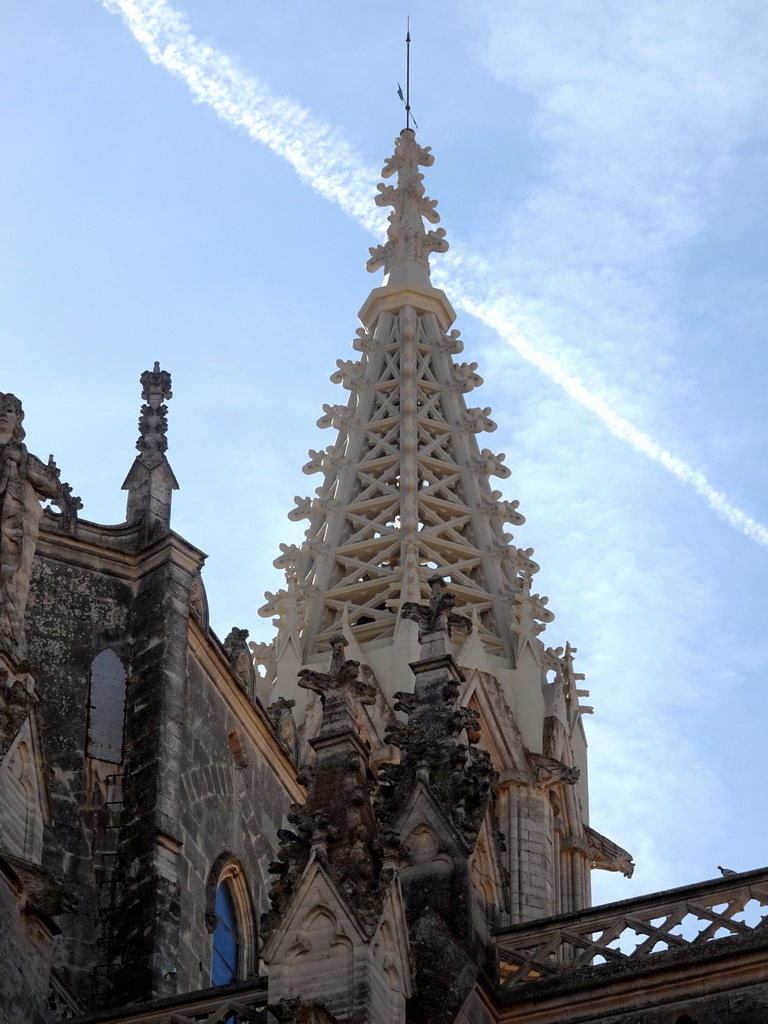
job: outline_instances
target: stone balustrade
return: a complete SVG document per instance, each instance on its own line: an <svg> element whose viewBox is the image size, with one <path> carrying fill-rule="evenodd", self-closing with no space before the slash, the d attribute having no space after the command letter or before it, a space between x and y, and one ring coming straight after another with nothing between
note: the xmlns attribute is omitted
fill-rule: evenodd
<svg viewBox="0 0 768 1024"><path fill-rule="evenodd" d="M768 867L756 870L542 920L508 928L496 935L501 989L507 991L554 977L563 977L586 968L609 964L635 962L678 950L696 950L725 939L758 937L768 932Z"/></svg>

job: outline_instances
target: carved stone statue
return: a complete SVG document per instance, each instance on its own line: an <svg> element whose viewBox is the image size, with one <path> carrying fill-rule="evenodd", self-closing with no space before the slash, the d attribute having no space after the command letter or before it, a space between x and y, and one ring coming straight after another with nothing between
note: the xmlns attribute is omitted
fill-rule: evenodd
<svg viewBox="0 0 768 1024"><path fill-rule="evenodd" d="M48 499L62 504L66 497L52 456L46 465L29 452L23 442L25 434L22 424L24 416L21 403L15 395L0 393L0 648L17 661L22 661L26 656L26 641L24 629L24 616L29 592L33 562L40 521L43 515L42 501Z"/></svg>
<svg viewBox="0 0 768 1024"><path fill-rule="evenodd" d="M234 626L224 641L222 646L229 659L232 673L239 684L252 698L254 694L255 678L255 671L250 652L246 643L249 631Z"/></svg>

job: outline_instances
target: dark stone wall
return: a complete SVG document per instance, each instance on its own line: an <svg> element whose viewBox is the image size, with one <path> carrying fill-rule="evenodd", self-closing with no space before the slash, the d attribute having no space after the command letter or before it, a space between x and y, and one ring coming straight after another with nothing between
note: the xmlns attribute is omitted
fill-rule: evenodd
<svg viewBox="0 0 768 1024"><path fill-rule="evenodd" d="M138 536L115 537L106 529L87 524L82 548L49 535L38 552L27 613L30 664L42 695L40 710L44 756L51 784L52 820L44 835L43 867L67 884L75 909L56 920L62 931L55 944L55 961L62 979L89 1009L153 999L210 985L211 934L206 920L213 865L224 853L238 860L251 895L253 930L248 967L257 970L256 937L260 915L268 906L268 865L277 845L276 833L290 807L290 797L249 733L189 651L190 588L203 556L180 539L166 534L137 553ZM86 757L90 672L94 657L110 647L127 670L123 763L114 765ZM205 642L226 686L236 688L218 641L210 634ZM258 716L273 748L278 749L266 716L243 697L242 712L248 719ZM228 739L237 730L238 762ZM104 558L96 560L102 541Z"/></svg>
<svg viewBox="0 0 768 1024"><path fill-rule="evenodd" d="M50 968L52 947L51 935L34 914L19 913L17 906L18 897L0 874L0 1024L45 1024L47 1013L48 976Z"/></svg>
<svg viewBox="0 0 768 1024"><path fill-rule="evenodd" d="M57 919L63 934L57 938L55 954L65 980L85 1003L90 1003L105 957L105 935L98 911L97 886L91 852L91 835L81 815L86 796L85 753L90 665L96 655L109 646L127 666L130 654L130 617L133 597L130 585L117 577L55 559L36 558L26 618L31 667L43 699L39 709L44 757L50 780L52 820L44 835L43 867L64 881L74 898L75 910Z"/></svg>
<svg viewBox="0 0 768 1024"><path fill-rule="evenodd" d="M193 576L167 544L156 567L141 576L133 608L131 669L127 694L123 799L123 819L117 856L117 883L115 897L115 924L111 937L110 959L121 966L108 999L115 1003L174 994L172 973L179 942L180 891L175 865L181 841L179 818L184 721L186 710L186 656L190 590Z"/></svg>
<svg viewBox="0 0 768 1024"><path fill-rule="evenodd" d="M290 808L290 799L261 752L191 654L188 660L189 677L184 736L180 832L184 853L180 858L181 904L178 991L210 985L212 936L206 925L209 894L215 885L217 860L229 854L240 862L251 896L253 923L257 931L261 914L269 908L267 893L271 880L266 868L277 852L277 829L286 824L285 816ZM236 729L245 762L238 765L229 744L229 734ZM250 968L256 968L255 951L251 949Z"/></svg>

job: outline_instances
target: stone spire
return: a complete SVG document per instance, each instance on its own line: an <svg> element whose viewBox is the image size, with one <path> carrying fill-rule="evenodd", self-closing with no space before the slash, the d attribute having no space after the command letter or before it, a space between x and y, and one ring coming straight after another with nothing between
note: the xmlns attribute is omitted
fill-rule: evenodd
<svg viewBox="0 0 768 1024"><path fill-rule="evenodd" d="M427 578L437 570L450 573L453 593L477 616L479 636L489 652L515 663L520 599L525 601L525 620L536 620L540 628L554 617L544 607L547 598L526 601L522 587L538 569L531 552L514 546L504 524L523 524L516 501L507 501L490 485L491 476L509 477L503 457L478 444L477 435L496 429L488 407L467 408L466 396L483 382L475 362L455 362L463 347L458 330L447 331L456 316L442 291L431 286L428 254L447 250L443 229L426 231L423 221L437 222L436 202L425 197L419 168L434 162L428 148L419 147L411 130L405 130L395 142L395 151L382 170L385 178L397 173L397 186L380 185L376 203L393 206L386 243L372 250L368 269L385 268L385 283L371 293L360 314L364 326L352 343L360 359L338 361L332 380L351 392L347 404L327 405L317 425L337 430L336 440L323 451L313 451L304 471L324 478L314 497L297 497L291 520L309 519L305 542L293 563L287 589L270 596L260 614L275 617L280 631L277 647L285 647L290 609L291 629L299 622L301 657L306 663L324 649L346 615L356 638L363 644L394 637L402 601L418 601L428 593ZM410 656L418 654L412 642Z"/></svg>
<svg viewBox="0 0 768 1024"><path fill-rule="evenodd" d="M413 865L400 869L410 922L427 907L454 921L460 935L473 901L488 906L487 935L477 932L479 947L490 942L490 928L581 908L589 902L589 871L599 860L590 851L611 848L588 827L586 741L572 648L546 647L541 634L555 617L532 581L539 569L530 547L518 547L507 527L524 524L517 501L505 499L490 479L510 476L504 457L478 442L478 435L496 429L487 406L468 407L466 396L483 383L475 362L456 361L463 348L447 296L430 282L429 256L447 250L444 232L424 225L437 223L436 203L425 195L421 170L434 160L408 129L400 135L382 173L397 183L380 185L376 203L392 207L386 243L371 250L368 270L385 269L384 282L370 293L358 315L362 324L352 344L359 358L339 360L332 380L350 392L346 404L325 405L318 426L337 432L326 449L312 452L304 472L322 477L314 496L298 497L289 519L309 521L302 545L284 545L274 565L286 571L286 586L268 597L260 614L271 617L278 629L259 682L263 703L281 708L294 700L298 763L311 765L328 780L326 734L343 675L341 638L377 688L376 705L338 705L352 764L353 723L380 784L378 811L382 825L396 829L413 852ZM308 814L322 791L317 780L309 787ZM367 837L369 825L355 821L347 827ZM441 864L453 880L447 888L439 878Z"/></svg>
<svg viewBox="0 0 768 1024"><path fill-rule="evenodd" d="M143 530L148 538L169 529L171 510L171 491L178 489L178 484L165 454L168 446L167 437L167 406L163 403L172 398L170 373L160 369L159 362L155 362L153 370L145 370L140 377L144 402L139 417L139 437L135 445L139 453L123 485L123 490L128 490L127 509L128 522L141 521Z"/></svg>

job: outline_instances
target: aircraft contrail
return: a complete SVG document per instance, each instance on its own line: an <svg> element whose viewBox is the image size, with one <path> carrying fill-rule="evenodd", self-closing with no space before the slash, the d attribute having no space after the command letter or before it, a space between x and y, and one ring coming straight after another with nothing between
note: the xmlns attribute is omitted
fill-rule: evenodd
<svg viewBox="0 0 768 1024"><path fill-rule="evenodd" d="M107 10L120 16L151 61L184 80L196 101L210 106L223 121L245 130L251 138L264 144L290 164L304 182L337 205L377 237L381 237L386 219L371 202L378 169L368 166L337 130L322 122L295 101L275 94L255 76L241 71L230 57L194 37L182 13L170 7L165 0L100 0ZM612 434L662 466L679 481L691 487L720 518L754 542L768 548L768 528L736 506L704 476L616 412L609 403L565 367L556 357L540 350L520 332L503 301L483 298L482 287L472 281L455 249L450 272L443 274L456 304L494 330L523 357L566 391L570 396L596 416Z"/></svg>

